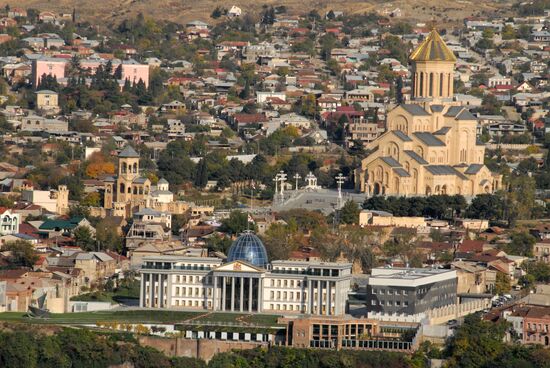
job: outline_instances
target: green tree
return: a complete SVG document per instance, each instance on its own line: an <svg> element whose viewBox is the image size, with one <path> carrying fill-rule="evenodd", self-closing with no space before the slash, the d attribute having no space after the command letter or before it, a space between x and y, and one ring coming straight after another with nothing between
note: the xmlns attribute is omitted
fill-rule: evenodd
<svg viewBox="0 0 550 368"><path fill-rule="evenodd" d="M504 26L502 30L502 39L505 40L515 39L516 37L516 33L515 28L508 24Z"/></svg>
<svg viewBox="0 0 550 368"><path fill-rule="evenodd" d="M218 234L214 234L214 235L210 237L206 240L206 244L207 248L211 251L217 251L226 254L230 247L232 243L231 239L228 237L222 236Z"/></svg>
<svg viewBox="0 0 550 368"><path fill-rule="evenodd" d="M408 229L398 233L392 239L385 242L382 247L384 252L386 256L390 257L394 257L399 256L405 263L409 263L414 256L416 252L415 245L416 245L415 236L414 232L410 231Z"/></svg>
<svg viewBox="0 0 550 368"><path fill-rule="evenodd" d="M0 332L0 339L2 343L0 346L0 366L14 368L38 368L37 361L38 356L37 345L34 340L33 335L27 332L19 331L14 332Z"/></svg>
<svg viewBox="0 0 550 368"><path fill-rule="evenodd" d="M528 275L532 276L533 281L546 283L550 282L550 265L544 262L538 261L533 261L529 262L524 262L521 267L526 271Z"/></svg>
<svg viewBox="0 0 550 368"><path fill-rule="evenodd" d="M494 220L502 219L504 207L504 203L502 198L500 195L490 194L482 194L476 196L472 201L470 205L467 210L467 216L470 217L479 219Z"/></svg>
<svg viewBox="0 0 550 368"><path fill-rule="evenodd" d="M353 200L349 200L344 203L344 205L340 211L340 221L345 224L359 224L359 214L361 210L357 204Z"/></svg>
<svg viewBox="0 0 550 368"><path fill-rule="evenodd" d="M11 266L28 267L33 267L39 257L35 252L33 245L29 242L21 240L17 240L15 241L6 243L1 250L10 252L9 258L8 258Z"/></svg>
<svg viewBox="0 0 550 368"><path fill-rule="evenodd" d="M504 322L495 323L481 320L479 314L473 314L465 317L463 324L448 341L447 350L449 356L448 365L451 368L473 368L490 367L489 363L495 360L498 356L504 352L506 346L503 341L508 324Z"/></svg>
<svg viewBox="0 0 550 368"><path fill-rule="evenodd" d="M531 219L532 210L535 206L535 191L536 187L534 178L526 176L518 176L514 175L509 178L508 190L505 194L505 216L511 227L513 227L518 219Z"/></svg>
<svg viewBox="0 0 550 368"><path fill-rule="evenodd" d="M309 94L301 98L301 113L306 116L310 117L314 117L317 111L317 107L315 95L311 94Z"/></svg>
<svg viewBox="0 0 550 368"><path fill-rule="evenodd" d="M212 12L210 16L211 18L216 19L220 18L223 14L223 9L219 6L217 6Z"/></svg>
<svg viewBox="0 0 550 368"><path fill-rule="evenodd" d="M334 75L338 77L341 71L341 70L340 66L336 60L332 58L330 58L327 62L327 67L331 72Z"/></svg>
<svg viewBox="0 0 550 368"><path fill-rule="evenodd" d="M84 226L79 226L73 230L73 237L75 238L75 242L77 246L86 251L91 251L95 250L95 240L91 231L88 227Z"/></svg>
<svg viewBox="0 0 550 368"><path fill-rule="evenodd" d="M208 169L206 161L203 157L197 166L197 173L195 179L195 185L200 188L204 188L207 184L208 180Z"/></svg>
<svg viewBox="0 0 550 368"><path fill-rule="evenodd" d="M253 230L255 229L255 224L248 221L248 214L239 210L235 210L230 213L228 218L222 220L222 223L220 227L220 231L228 233L232 235L237 235L243 232L248 229Z"/></svg>
<svg viewBox="0 0 550 368"><path fill-rule="evenodd" d="M99 193L97 192L87 194L81 201L80 204L81 206L90 207L99 207L101 204L101 197Z"/></svg>
<svg viewBox="0 0 550 368"><path fill-rule="evenodd" d="M504 273L499 271L497 271L495 286L495 294L497 294L501 295L507 293L511 290L511 284L510 277Z"/></svg>
<svg viewBox="0 0 550 368"><path fill-rule="evenodd" d="M529 257L533 257L533 247L536 242L536 238L526 232L516 232L511 235L511 239L510 243L504 244L503 249L507 254Z"/></svg>
<svg viewBox="0 0 550 368"><path fill-rule="evenodd" d="M68 217L71 218L80 217L85 218L89 218L90 216L90 208L79 205L73 205L69 207Z"/></svg>
<svg viewBox="0 0 550 368"><path fill-rule="evenodd" d="M285 224L273 223L270 226L262 237L262 238L270 259L288 259L291 251L297 248L291 240L292 238L293 232L290 226Z"/></svg>
<svg viewBox="0 0 550 368"><path fill-rule="evenodd" d="M247 368L251 367L246 359L236 353L230 352L225 353L220 353L215 355L210 361L208 365L209 368Z"/></svg>
<svg viewBox="0 0 550 368"><path fill-rule="evenodd" d="M96 226L96 238L99 244L100 250L111 250L121 252L123 244L122 243L122 239L119 233L118 225L116 223L113 218L107 217L99 221Z"/></svg>

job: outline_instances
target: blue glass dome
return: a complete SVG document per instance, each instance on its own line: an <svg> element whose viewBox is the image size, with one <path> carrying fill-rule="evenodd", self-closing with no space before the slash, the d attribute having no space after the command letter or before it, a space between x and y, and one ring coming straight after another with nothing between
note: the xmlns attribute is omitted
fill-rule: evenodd
<svg viewBox="0 0 550 368"><path fill-rule="evenodd" d="M267 253L265 247L260 239L254 234L250 232L246 232L239 236L233 243L230 248L228 253L227 262L231 262L237 260L242 260L259 267L266 268L268 261Z"/></svg>

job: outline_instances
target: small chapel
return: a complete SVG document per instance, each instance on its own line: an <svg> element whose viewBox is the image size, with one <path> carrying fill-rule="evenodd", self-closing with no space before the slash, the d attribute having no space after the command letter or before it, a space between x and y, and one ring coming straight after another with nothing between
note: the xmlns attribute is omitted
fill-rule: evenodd
<svg viewBox="0 0 550 368"><path fill-rule="evenodd" d="M492 193L501 188L502 175L491 172L484 164L485 145L476 139L477 119L468 109L453 100L453 85L456 57L434 28L410 56L413 83L411 101L396 106L387 115L386 132L365 147L371 154L363 159L355 174L356 189L369 195L415 196L424 195L459 194L469 197L484 193Z"/></svg>

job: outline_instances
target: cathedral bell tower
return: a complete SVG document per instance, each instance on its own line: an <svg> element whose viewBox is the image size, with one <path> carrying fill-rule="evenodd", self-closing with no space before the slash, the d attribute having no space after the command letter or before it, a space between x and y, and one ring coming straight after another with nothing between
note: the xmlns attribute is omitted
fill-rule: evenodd
<svg viewBox="0 0 550 368"><path fill-rule="evenodd" d="M413 99L417 100L436 99L449 99L453 97L453 85L454 67L457 59L454 54L445 43L437 31L433 29L422 43L414 50L410 56L413 72Z"/></svg>

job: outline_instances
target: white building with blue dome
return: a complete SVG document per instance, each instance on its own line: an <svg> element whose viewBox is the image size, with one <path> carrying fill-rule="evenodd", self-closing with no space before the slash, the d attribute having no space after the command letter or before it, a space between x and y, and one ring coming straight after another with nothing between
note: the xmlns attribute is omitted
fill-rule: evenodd
<svg viewBox="0 0 550 368"><path fill-rule="evenodd" d="M173 255L143 257L141 270L140 306L150 308L193 310L203 310L221 312L262 313L290 315L301 314L336 316L345 314L348 294L351 282L351 263L291 261L281 260L269 262L264 245L256 235L250 232L246 232L235 240L229 251L227 260L211 257L193 257Z"/></svg>

